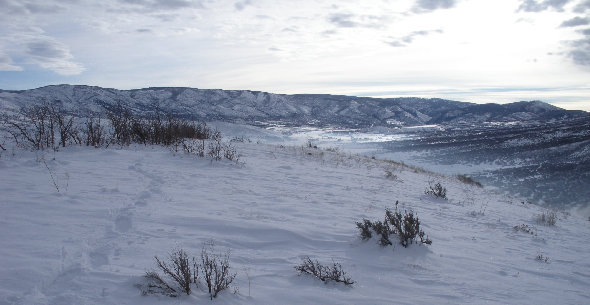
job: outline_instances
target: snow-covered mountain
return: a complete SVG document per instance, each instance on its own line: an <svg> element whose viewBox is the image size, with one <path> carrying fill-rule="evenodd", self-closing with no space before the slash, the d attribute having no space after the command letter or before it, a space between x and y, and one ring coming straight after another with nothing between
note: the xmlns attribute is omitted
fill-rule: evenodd
<svg viewBox="0 0 590 305"><path fill-rule="evenodd" d="M406 98L391 98L381 99L362 97L327 95L286 95L244 90L227 90L184 88L151 88L132 90L120 90L89 86L57 85L22 91L0 91L0 103L4 109L12 109L41 102L60 103L66 110L78 112L100 112L119 103L141 113L157 110L187 118L203 120L218 120L249 123L279 121L284 124L305 125L332 125L348 127L364 127L371 126L469 123L492 121L505 122L515 121L528 122L589 117L588 113L581 111L568 111L540 102L521 102L503 105L466 103L440 99Z"/></svg>

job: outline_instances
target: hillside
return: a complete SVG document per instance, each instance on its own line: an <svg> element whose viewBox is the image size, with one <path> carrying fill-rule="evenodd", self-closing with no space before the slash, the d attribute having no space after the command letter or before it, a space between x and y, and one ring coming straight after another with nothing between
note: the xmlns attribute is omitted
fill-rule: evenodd
<svg viewBox="0 0 590 305"><path fill-rule="evenodd" d="M589 117L588 113L581 111L568 111L540 102L521 102L503 105L491 104L484 105L439 99L407 98L389 98L381 99L364 97L325 95L287 95L245 90L232 90L181 88L150 88L130 90L119 90L88 86L58 85L23 91L0 91L0 104L2 108L16 110L21 107L45 102L59 104L65 109L84 117L91 113L99 113L121 104L143 114L153 111L159 111L186 118L210 121L215 120L249 123L279 121L283 124L353 127L386 126L407 126L429 124L446 124L494 122L502 122L541 123L548 120L562 120Z"/></svg>
<svg viewBox="0 0 590 305"><path fill-rule="evenodd" d="M4 153L0 161L0 304L292 304L450 304L473 303L506 304L590 304L590 263L587 239L590 229L590 221L562 212L556 212L557 220L552 227L536 220L539 215L552 213L542 208L440 175L394 163L344 153L298 146L277 146L247 142L235 144L242 157L239 163L226 161L216 162L153 146L112 147L107 149L70 147L57 152L33 152ZM225 291L213 302L202 285L191 295L173 299L159 295L142 295L137 285L142 283L145 271L155 268L154 256L165 257L173 248L181 248L198 257L204 244L212 241L219 252L231 251L231 271L238 273L234 283L239 292ZM417 212L423 229L432 241L432 245L380 247L376 239L361 241L355 222L365 218L375 220L383 218L385 208L393 208L397 199L401 209ZM310 276L297 274L294 268L307 256L327 264L337 261L356 283L351 287L335 283L326 284ZM430 183L439 182L447 188L449 200L437 199L423 193Z"/></svg>

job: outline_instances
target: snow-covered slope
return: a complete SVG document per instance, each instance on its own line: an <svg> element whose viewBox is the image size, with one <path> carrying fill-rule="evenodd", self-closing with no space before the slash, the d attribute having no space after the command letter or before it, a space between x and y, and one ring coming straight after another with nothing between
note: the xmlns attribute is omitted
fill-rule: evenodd
<svg viewBox="0 0 590 305"><path fill-rule="evenodd" d="M581 111L568 111L540 102L522 102L505 105L490 104L482 105L438 99L408 98L392 98L382 99L348 96L298 94L300 95L285 95L254 91L184 88L150 88L131 90L119 90L88 86L57 85L22 91L0 91L0 109L7 110L44 102L60 104L64 109L85 116L92 112L101 112L105 109L121 104L142 114L157 110L187 118L210 121L217 120L252 123L259 121L280 121L287 124L303 125L310 124L352 127L387 126L393 122L400 125L444 124L457 123L479 123L489 121L509 122L513 121L528 122L589 117L588 113Z"/></svg>
<svg viewBox="0 0 590 305"><path fill-rule="evenodd" d="M215 162L155 147L136 146L127 148L91 149L72 147L56 153L4 153L0 161L0 304L188 304L203 303L236 304L590 304L590 265L588 241L590 222L559 211L556 226L546 226L535 221L535 216L548 211L517 199L498 195L444 176L369 158L317 149L249 143L236 143L243 163ZM225 292L211 303L202 286L192 295L174 299L153 295L143 296L135 285L141 283L144 272L155 267L153 256L164 257L177 246L198 257L204 243L212 240L219 251L231 250L231 267L237 274L238 293ZM416 212L433 245L381 248L375 240L361 241L354 222L364 219L382 219L386 207L392 208L398 199L402 208ZM324 263L339 262L356 283L351 287L325 283L308 276L298 276L294 268L305 255ZM423 193L429 182L439 182L447 188L449 200L435 199ZM522 225L528 226L534 235L513 229Z"/></svg>

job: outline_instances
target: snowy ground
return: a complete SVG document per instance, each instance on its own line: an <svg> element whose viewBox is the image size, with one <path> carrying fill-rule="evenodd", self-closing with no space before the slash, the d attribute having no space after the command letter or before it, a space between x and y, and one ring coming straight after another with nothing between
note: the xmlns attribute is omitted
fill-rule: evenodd
<svg viewBox="0 0 590 305"><path fill-rule="evenodd" d="M20 152L15 155L4 153L0 160L0 304L188 304L203 303L232 304L486 304L590 304L589 220L559 212L555 227L536 223L535 217L547 210L446 177L360 156L292 146L286 147L252 143L237 143L243 164L220 162L172 152L164 148L139 146L103 149L71 148L55 153ZM218 252L231 251L231 266L237 274L235 282L239 292L227 291L211 302L203 287L192 295L173 298L151 295L143 296L137 286L146 270L154 268L154 255L164 257L177 246L198 257L203 244L213 240ZM416 211L433 245L380 248L375 240L361 241L354 223L363 219L382 219L386 207L392 208L398 199L401 208ZM351 287L325 283L308 276L298 276L294 268L306 255L325 263L338 262L356 283ZM448 190L449 201L431 198L423 193L429 182L441 182ZM537 236L515 230L513 226L529 225ZM392 172L397 178L386 178L386 171ZM536 259L540 254L547 262Z"/></svg>

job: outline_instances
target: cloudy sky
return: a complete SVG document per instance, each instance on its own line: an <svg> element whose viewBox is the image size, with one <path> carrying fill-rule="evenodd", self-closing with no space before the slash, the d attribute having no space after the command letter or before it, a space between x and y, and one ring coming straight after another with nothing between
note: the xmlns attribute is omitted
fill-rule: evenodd
<svg viewBox="0 0 590 305"><path fill-rule="evenodd" d="M590 0L306 0L234 0L228 1L200 0L0 0L0 89L29 89L51 84L84 84L123 89L163 86L259 90L277 93L325 93L381 97L402 96L438 97L473 102L507 102L538 99L569 109L590 110Z"/></svg>

